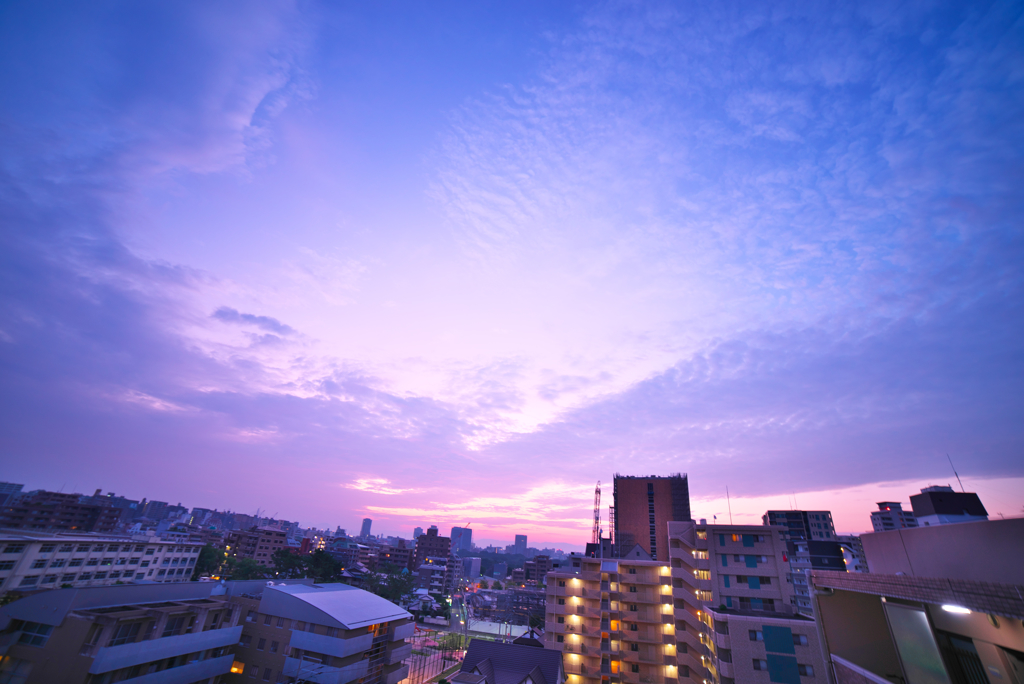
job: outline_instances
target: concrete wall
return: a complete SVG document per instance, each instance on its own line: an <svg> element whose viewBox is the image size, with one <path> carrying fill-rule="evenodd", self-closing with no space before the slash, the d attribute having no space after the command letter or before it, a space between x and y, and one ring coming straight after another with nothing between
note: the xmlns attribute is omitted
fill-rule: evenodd
<svg viewBox="0 0 1024 684"><path fill-rule="evenodd" d="M870 573L882 574L902 574L925 577L970 580L1008 584L1024 584L1024 518L1015 518L896 530L862 535L861 539Z"/></svg>
<svg viewBox="0 0 1024 684"><path fill-rule="evenodd" d="M837 590L831 595L817 595L818 616L821 623L828 652L838 656L880 677L892 680L890 675L903 676L895 648L889 635L889 630L880 597L869 594L841 591Z"/></svg>

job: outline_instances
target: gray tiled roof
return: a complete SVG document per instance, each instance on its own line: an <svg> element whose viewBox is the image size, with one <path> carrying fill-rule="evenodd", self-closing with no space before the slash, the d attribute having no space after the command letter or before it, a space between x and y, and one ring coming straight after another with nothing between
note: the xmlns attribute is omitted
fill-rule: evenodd
<svg viewBox="0 0 1024 684"><path fill-rule="evenodd" d="M471 641L460 671L470 673L476 670L486 678L487 684L520 684L528 675L537 684L562 684L564 678L561 652L532 646L486 641L478 638Z"/></svg>

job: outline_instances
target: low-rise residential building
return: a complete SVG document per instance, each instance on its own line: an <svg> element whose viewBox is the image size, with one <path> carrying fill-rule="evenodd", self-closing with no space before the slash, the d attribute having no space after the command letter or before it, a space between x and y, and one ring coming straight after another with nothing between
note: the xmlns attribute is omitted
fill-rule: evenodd
<svg viewBox="0 0 1024 684"><path fill-rule="evenodd" d="M553 651L526 644L518 638L515 643L505 643L474 639L470 643L459 672L452 676L451 681L455 684L504 684L528 682L535 684L563 684L566 680L561 655Z"/></svg>
<svg viewBox="0 0 1024 684"><path fill-rule="evenodd" d="M239 607L230 603L227 594L213 595L219 584L192 582L178 585L134 585L64 589L33 594L0 608L0 681L22 684L105 684L126 680L144 683L179 684L219 682L233 670L235 659L232 650L240 638Z"/></svg>
<svg viewBox="0 0 1024 684"><path fill-rule="evenodd" d="M258 591L251 590L232 599L241 606L243 630L236 650L237 674L224 682L272 681L361 682L365 684L396 684L408 676L408 666L402 662L411 655L412 646L404 641L414 634L415 626L410 613L382 598L368 592L342 584L316 585L301 581L280 583L266 582Z"/></svg>
<svg viewBox="0 0 1024 684"><path fill-rule="evenodd" d="M273 554L279 550L288 548L287 533L276 528L264 527L240 531L230 531L225 538L226 550L229 556L240 559L245 558L254 559L259 565L270 568L274 568Z"/></svg>
<svg viewBox="0 0 1024 684"><path fill-rule="evenodd" d="M80 494L69 494L36 490L13 496L0 511L0 528L42 532L83 532L114 533L121 519L122 509L114 508L108 503L87 503L82 500L90 498Z"/></svg>
<svg viewBox="0 0 1024 684"><path fill-rule="evenodd" d="M165 583L189 581L201 549L199 545L173 544L154 537L136 537L105 535L28 533L16 531L0 533L0 592L94 586L141 581Z"/></svg>
<svg viewBox="0 0 1024 684"><path fill-rule="evenodd" d="M918 526L922 527L987 520L989 515L976 493L957 492L948 486L932 486L923 488L919 494L909 497Z"/></svg>
<svg viewBox="0 0 1024 684"><path fill-rule="evenodd" d="M868 572L868 568L861 539L859 535L840 535L836 538L841 547L843 555L845 567L848 572Z"/></svg>

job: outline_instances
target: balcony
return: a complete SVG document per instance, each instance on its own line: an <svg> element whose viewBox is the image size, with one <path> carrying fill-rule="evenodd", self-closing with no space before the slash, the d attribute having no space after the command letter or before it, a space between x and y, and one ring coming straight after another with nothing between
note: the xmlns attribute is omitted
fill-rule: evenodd
<svg viewBox="0 0 1024 684"><path fill-rule="evenodd" d="M373 635L368 633L354 638L345 639L306 632L291 631L290 647L341 658L347 657L367 650L371 647L373 640Z"/></svg>
<svg viewBox="0 0 1024 684"><path fill-rule="evenodd" d="M283 672L285 676L319 684L343 684L367 675L368 671L368 663L365 659L350 665L340 668L332 667L306 660L301 661L295 658L286 657ZM181 680L184 682L193 680Z"/></svg>
<svg viewBox="0 0 1024 684"><path fill-rule="evenodd" d="M391 650L388 656L387 663L395 663L403 661L412 655L412 643L407 643Z"/></svg>
<svg viewBox="0 0 1024 684"><path fill-rule="evenodd" d="M385 678L385 684L397 684L404 679L408 677L409 669L409 665L403 665L403 666L387 674Z"/></svg>
<svg viewBox="0 0 1024 684"><path fill-rule="evenodd" d="M414 622L411 622L395 627L393 631L393 640L407 639L412 637L414 635L416 626Z"/></svg>
<svg viewBox="0 0 1024 684"><path fill-rule="evenodd" d="M222 657L192 662L185 665L164 670L144 675L131 679L132 684L188 684L198 681L204 681L210 678L229 673L234 661L234 655L227 655Z"/></svg>
<svg viewBox="0 0 1024 684"><path fill-rule="evenodd" d="M168 658L237 644L242 634L242 625L235 627L161 638L99 649L89 670L89 674L98 674ZM189 683L195 679L180 680Z"/></svg>

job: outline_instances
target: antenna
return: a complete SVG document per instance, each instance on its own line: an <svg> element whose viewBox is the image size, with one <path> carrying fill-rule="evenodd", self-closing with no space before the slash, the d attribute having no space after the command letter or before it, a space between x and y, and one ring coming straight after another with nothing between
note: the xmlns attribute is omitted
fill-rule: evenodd
<svg viewBox="0 0 1024 684"><path fill-rule="evenodd" d="M726 487L727 493L727 500L728 508L730 519L730 525L734 524L733 523L732 515L731 510L731 502L728 487Z"/></svg>
<svg viewBox="0 0 1024 684"><path fill-rule="evenodd" d="M955 475L961 487L962 493L966 491L965 490L953 464L951 458L947 452L947 458L949 461Z"/></svg>

